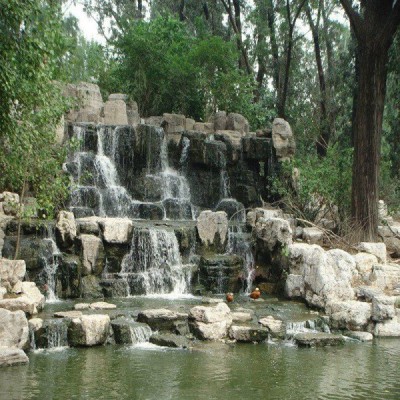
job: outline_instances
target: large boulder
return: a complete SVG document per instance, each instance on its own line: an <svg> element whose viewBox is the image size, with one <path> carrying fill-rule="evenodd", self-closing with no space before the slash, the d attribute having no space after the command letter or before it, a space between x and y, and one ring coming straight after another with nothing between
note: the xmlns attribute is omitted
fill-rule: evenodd
<svg viewBox="0 0 400 400"><path fill-rule="evenodd" d="M244 326L232 325L229 330L229 336L230 338L239 342L246 342L250 343L257 342L261 342L265 341L268 337L269 332L266 328L261 328L248 326Z"/></svg>
<svg viewBox="0 0 400 400"><path fill-rule="evenodd" d="M103 106L103 100L98 85L84 82L81 82L77 84L68 84L65 91L66 95L77 101L76 108L79 111L72 110L66 115L66 120L72 122L92 122L97 124L101 122L101 113Z"/></svg>
<svg viewBox="0 0 400 400"><path fill-rule="evenodd" d="M286 294L290 297L302 297L311 305L322 308L330 301L335 300L351 300L355 298L355 293L352 287L352 283L354 278L357 274L355 261L351 255L341 250L336 249L325 252L319 245L310 245L302 243L296 243L289 246L288 264L289 268L289 274L286 281Z"/></svg>
<svg viewBox="0 0 400 400"><path fill-rule="evenodd" d="M5 348L0 347L0 367L3 367L15 365L25 364L29 362L29 360L27 356L23 350L16 348Z"/></svg>
<svg viewBox="0 0 400 400"><path fill-rule="evenodd" d="M0 215L3 214L10 216L16 216L18 212L19 209L20 199L19 195L17 193L9 192L5 191L5 192L0 193Z"/></svg>
<svg viewBox="0 0 400 400"><path fill-rule="evenodd" d="M26 265L24 260L11 260L0 258L0 286L3 286L9 292L15 292L14 288L18 288L20 291L20 285L25 276L26 270Z"/></svg>
<svg viewBox="0 0 400 400"><path fill-rule="evenodd" d="M60 211L58 215L55 229L57 241L61 248L67 248L73 245L77 233L77 230L75 218L73 213L68 211Z"/></svg>
<svg viewBox="0 0 400 400"><path fill-rule="evenodd" d="M189 325L193 334L200 339L205 340L218 340L227 336L229 328L232 324L232 316L229 307L224 303L219 303L214 307L196 306L191 309L189 313Z"/></svg>
<svg viewBox="0 0 400 400"><path fill-rule="evenodd" d="M327 304L326 308L326 312L330 317L332 326L337 329L346 329L354 331L363 331L368 325L370 321L372 312L371 303L369 303L351 300L349 301L333 301Z"/></svg>
<svg viewBox="0 0 400 400"><path fill-rule="evenodd" d="M188 333L188 316L184 313L180 313L166 309L151 309L142 311L138 314L137 321L144 323L150 326L153 331L168 331L174 333L183 335Z"/></svg>
<svg viewBox="0 0 400 400"><path fill-rule="evenodd" d="M228 228L228 223L227 214L223 211L213 212L209 210L201 212L197 220L197 228L200 239L202 243L206 246L210 246L214 245L219 246L224 246L227 238Z"/></svg>
<svg viewBox="0 0 400 400"><path fill-rule="evenodd" d="M385 243L377 243L365 242L361 242L358 246L358 250L362 252L365 252L376 256L379 262L385 264L387 259L386 254L386 247Z"/></svg>
<svg viewBox="0 0 400 400"><path fill-rule="evenodd" d="M217 131L220 130L226 130L227 122L227 116L226 111L217 111L212 118L212 121L214 125L214 129Z"/></svg>
<svg viewBox="0 0 400 400"><path fill-rule="evenodd" d="M393 290L398 288L400 280L400 266L397 264L390 264L382 265L374 265L371 273L369 276L369 284L383 290Z"/></svg>
<svg viewBox="0 0 400 400"><path fill-rule="evenodd" d="M190 347L190 343L188 339L186 337L169 333L165 333L161 334L157 333L151 336L149 340L151 344L152 343L159 346L175 348L182 348L184 349Z"/></svg>
<svg viewBox="0 0 400 400"><path fill-rule="evenodd" d="M104 105L104 125L128 125L128 121L127 108L125 100L114 95L110 95L109 99Z"/></svg>
<svg viewBox="0 0 400 400"><path fill-rule="evenodd" d="M102 241L99 237L92 235L85 234L81 234L79 238L80 249L82 264L82 274L83 276L92 274L99 275L102 273L104 264L104 249Z"/></svg>
<svg viewBox="0 0 400 400"><path fill-rule="evenodd" d="M123 318L119 318L111 321L112 329L114 333L114 339L117 344L134 344L140 342L147 342L152 334L151 328L146 324L136 322L130 319Z"/></svg>
<svg viewBox="0 0 400 400"><path fill-rule="evenodd" d="M131 234L133 225L131 220L126 218L105 218L100 220L99 224L103 234L104 241L108 243L119 244L125 244L130 243Z"/></svg>
<svg viewBox="0 0 400 400"><path fill-rule="evenodd" d="M259 217L255 225L254 232L257 238L261 240L268 250L271 252L277 249L280 249L291 244L292 244L292 230L290 226L288 221L280 218L271 218L265 219Z"/></svg>
<svg viewBox="0 0 400 400"><path fill-rule="evenodd" d="M249 133L249 124L246 118L240 114L234 113L229 113L227 117L226 126L226 130L238 131L242 133L242 134L246 134Z"/></svg>
<svg viewBox="0 0 400 400"><path fill-rule="evenodd" d="M399 317L395 317L395 318L381 322L377 323L373 332L374 336L379 337L400 337L400 321Z"/></svg>
<svg viewBox="0 0 400 400"><path fill-rule="evenodd" d="M273 145L275 149L277 157L279 161L283 161L288 160L292 158L295 152L295 142L293 134L290 126L288 122L281 118L276 118L273 122L272 133L272 137Z"/></svg>
<svg viewBox="0 0 400 400"><path fill-rule="evenodd" d="M95 315L84 315L79 318L73 318L68 329L68 340L71 346L89 346L100 345L105 343L110 333L110 317L107 315L102 315L99 314Z"/></svg>
<svg viewBox="0 0 400 400"><path fill-rule="evenodd" d="M373 297L372 302L372 318L374 321L381 322L388 319L392 319L396 316L395 303L395 296L378 295Z"/></svg>
<svg viewBox="0 0 400 400"><path fill-rule="evenodd" d="M29 341L29 332L28 321L23 311L11 311L4 309L0 309L0 347L12 347L22 349L27 348Z"/></svg>
<svg viewBox="0 0 400 400"><path fill-rule="evenodd" d="M341 345L345 343L345 338L341 335L332 334L328 333L324 333L320 332L312 333L306 332L308 333L300 333L295 335L294 339L297 345L301 347L320 347L337 345Z"/></svg>

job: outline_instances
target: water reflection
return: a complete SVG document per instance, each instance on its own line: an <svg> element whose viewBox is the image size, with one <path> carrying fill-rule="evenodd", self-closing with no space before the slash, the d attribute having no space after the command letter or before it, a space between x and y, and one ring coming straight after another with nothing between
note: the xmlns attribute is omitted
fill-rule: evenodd
<svg viewBox="0 0 400 400"><path fill-rule="evenodd" d="M57 352L35 352L30 355L30 365L6 368L0 371L1 398L8 399L186 399L246 399L250 397L260 399L400 399L400 372L399 368L400 344L398 340L383 340L370 344L349 343L342 347L318 349L300 349L278 345L273 346L265 344L232 346L220 343L203 344L190 350L143 349L139 347L108 346L89 349L69 349Z"/></svg>

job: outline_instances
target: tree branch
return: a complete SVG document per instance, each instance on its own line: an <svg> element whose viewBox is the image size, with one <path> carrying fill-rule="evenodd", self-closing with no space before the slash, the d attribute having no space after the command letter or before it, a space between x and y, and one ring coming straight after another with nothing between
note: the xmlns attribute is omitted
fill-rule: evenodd
<svg viewBox="0 0 400 400"><path fill-rule="evenodd" d="M361 36L363 28L363 20L359 13L358 13L353 9L352 5L349 0L339 0L349 18L349 19L358 40Z"/></svg>
<svg viewBox="0 0 400 400"><path fill-rule="evenodd" d="M379 38L378 40L386 41L390 41L396 32L397 29L400 23L400 0L397 0L393 8L393 10L389 19L387 23L383 29L381 35L380 33Z"/></svg>

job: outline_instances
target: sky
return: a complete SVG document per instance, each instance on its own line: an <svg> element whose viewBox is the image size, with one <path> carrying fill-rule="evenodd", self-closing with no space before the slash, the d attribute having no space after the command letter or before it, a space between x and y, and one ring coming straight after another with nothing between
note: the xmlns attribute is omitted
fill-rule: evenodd
<svg viewBox="0 0 400 400"><path fill-rule="evenodd" d="M83 10L83 6L79 4L74 5L71 1L64 6L64 14L67 15L71 14L76 17L79 21L79 27L81 31L87 40L94 40L102 44L105 44L105 39L98 33L97 26L96 22L91 18L87 16Z"/></svg>

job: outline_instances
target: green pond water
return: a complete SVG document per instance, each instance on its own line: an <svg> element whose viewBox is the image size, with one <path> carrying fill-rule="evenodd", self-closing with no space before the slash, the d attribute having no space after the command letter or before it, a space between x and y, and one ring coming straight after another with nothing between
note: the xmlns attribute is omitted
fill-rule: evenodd
<svg viewBox="0 0 400 400"><path fill-rule="evenodd" d="M0 399L206 399L339 399L400 399L400 339L382 339L369 343L347 342L343 346L312 349L297 348L288 342L249 344L197 343L192 350L181 350L162 348L147 343L133 346L120 346L110 345L85 349L71 348L33 351L29 353L30 364L0 369ZM263 304L248 303L235 305L254 309L257 314L263 314L269 306L268 315L270 311L299 319L311 318L309 313L301 304L289 302L275 302L271 299ZM200 303L199 299L181 300L139 299L117 299L118 308L127 312L153 306L184 309L193 304ZM46 312L50 314L50 310L71 308L72 303L59 303L47 308Z"/></svg>

